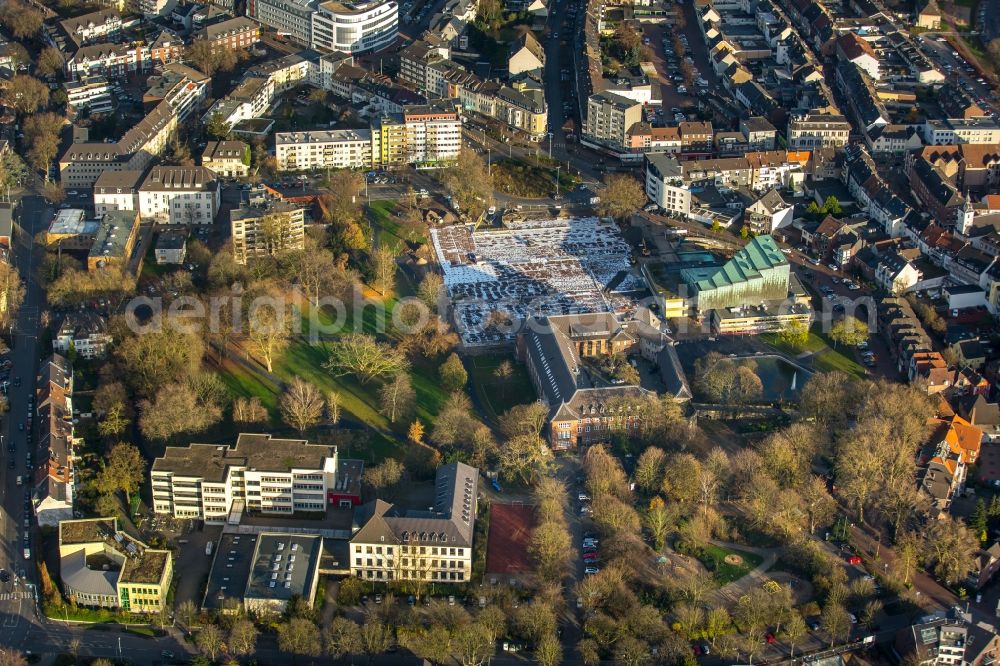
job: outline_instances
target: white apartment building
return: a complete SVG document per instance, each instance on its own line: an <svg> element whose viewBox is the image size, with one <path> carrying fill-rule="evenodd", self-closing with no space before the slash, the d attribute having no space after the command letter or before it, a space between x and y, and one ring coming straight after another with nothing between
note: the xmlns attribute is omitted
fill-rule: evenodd
<svg viewBox="0 0 1000 666"><path fill-rule="evenodd" d="M636 123L642 121L642 104L636 101L612 92L603 92L589 96L587 103L587 113L584 129L584 136L590 139L612 144L616 146L625 146L627 142L627 132Z"/></svg>
<svg viewBox="0 0 1000 666"><path fill-rule="evenodd" d="M192 443L189 447L167 447L163 455L154 461L151 471L151 479L155 512L181 518L193 518L216 522L225 520L234 507L269 514L291 514L296 511L324 511L328 501L328 492L333 493L337 490L337 447L311 444L304 440L273 439L267 434L239 434L234 447Z"/></svg>
<svg viewBox="0 0 1000 666"><path fill-rule="evenodd" d="M1000 127L991 118L983 117L982 118L935 120L929 119L925 121L922 134L925 142L929 145L978 144L995 144L1000 143Z"/></svg>
<svg viewBox="0 0 1000 666"><path fill-rule="evenodd" d="M138 189L143 179L143 173L137 170L115 171L109 170L104 172L97 178L93 188L93 197L95 212L98 218L102 218L105 213L111 210L135 211L139 209Z"/></svg>
<svg viewBox="0 0 1000 666"><path fill-rule="evenodd" d="M398 4L393 0L374 0L370 2L356 2L329 0L318 5L317 11L312 15L312 48L356 54L368 53L385 49L394 43L398 34Z"/></svg>
<svg viewBox="0 0 1000 666"><path fill-rule="evenodd" d="M804 116L790 118L788 126L788 150L812 150L823 147L842 147L847 144L851 129L851 125L844 116L828 114L808 114Z"/></svg>
<svg viewBox="0 0 1000 666"><path fill-rule="evenodd" d="M221 201L221 192L215 172L203 167L158 166L151 169L138 190L139 214L144 219L153 219L160 223L196 225L194 224L211 224L218 212Z"/></svg>
<svg viewBox="0 0 1000 666"><path fill-rule="evenodd" d="M301 44L306 45L311 44L312 24L312 16L315 10L316 0L249 0L246 10L247 15L265 25L276 29L279 35L284 35Z"/></svg>
<svg viewBox="0 0 1000 666"><path fill-rule="evenodd" d="M373 581L412 580L461 583L471 580L473 537L477 508L478 470L462 463L452 463L439 468L436 475L434 506L429 510L416 511L403 509L382 500L376 500L355 509L355 522L359 528L350 541L350 567L352 576Z"/></svg>
<svg viewBox="0 0 1000 666"><path fill-rule="evenodd" d="M192 68L179 63L168 63L161 67L158 74L149 77L144 98L147 102L158 99L166 102L178 117L178 122L183 123L206 99L211 78Z"/></svg>
<svg viewBox="0 0 1000 666"><path fill-rule="evenodd" d="M73 111L78 113L86 109L92 114L109 112L113 110L113 104L111 94L111 87L106 78L102 76L85 77L79 81L69 81L64 84L64 89L67 96L67 104Z"/></svg>
<svg viewBox="0 0 1000 666"><path fill-rule="evenodd" d="M275 153L279 171L298 171L331 168L363 168L370 167L372 162L372 130L314 130L302 132L283 132L275 134Z"/></svg>
<svg viewBox="0 0 1000 666"><path fill-rule="evenodd" d="M421 163L444 162L456 160L461 150L462 140L462 123L458 117L451 119L435 119L421 120L406 116L407 140L411 163Z"/></svg>
<svg viewBox="0 0 1000 666"><path fill-rule="evenodd" d="M248 174L251 159L250 146L241 141L233 140L208 142L202 154L202 166L222 176L231 178L244 177Z"/></svg>
<svg viewBox="0 0 1000 666"><path fill-rule="evenodd" d="M673 155L646 153L645 158L645 189L647 197L655 204L669 213L684 215L690 214L691 208L691 191L684 183L682 169L677 159Z"/></svg>

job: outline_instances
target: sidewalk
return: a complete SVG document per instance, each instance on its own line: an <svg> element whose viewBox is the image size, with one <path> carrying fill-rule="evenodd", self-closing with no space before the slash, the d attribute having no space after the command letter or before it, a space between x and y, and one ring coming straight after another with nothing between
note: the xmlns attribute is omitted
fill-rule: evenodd
<svg viewBox="0 0 1000 666"><path fill-rule="evenodd" d="M779 550L775 548L757 548L734 543L715 540L709 540L710 544L723 548L743 551L761 556L763 560L760 564L743 577L716 590L710 595L716 602L725 603L735 603L752 588L762 586L768 579L766 572L772 568L777 560Z"/></svg>

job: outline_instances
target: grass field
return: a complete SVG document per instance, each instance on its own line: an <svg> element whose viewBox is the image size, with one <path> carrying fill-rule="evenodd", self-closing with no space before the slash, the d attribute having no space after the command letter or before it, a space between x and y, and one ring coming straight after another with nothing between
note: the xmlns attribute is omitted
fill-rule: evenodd
<svg viewBox="0 0 1000 666"><path fill-rule="evenodd" d="M807 352L814 353L819 352L827 348L827 344L819 336L811 331L808 338L803 348L795 348L787 344L781 340L779 335L775 333L761 333L760 339L780 352L793 357L803 352Z"/></svg>
<svg viewBox="0 0 1000 666"><path fill-rule="evenodd" d="M218 376L226 386L233 397L259 397L263 405L267 410L273 422L278 419L277 397L277 387L270 383L260 379L241 366L229 359L225 359L219 366Z"/></svg>
<svg viewBox="0 0 1000 666"><path fill-rule="evenodd" d="M423 225L415 225L411 226L402 224L401 219L394 214L399 203L393 200L372 201L368 206L371 221L379 233L379 243L392 248L398 255L407 249L407 243L420 244L428 242L422 231Z"/></svg>
<svg viewBox="0 0 1000 666"><path fill-rule="evenodd" d="M483 408L487 419L495 423L499 415L516 405L529 403L536 399L536 393L523 364L517 363L507 354L470 355L468 365L470 372L470 381L474 394ZM497 367L505 360L511 361L513 371L511 377L504 381L497 378L494 373Z"/></svg>
<svg viewBox="0 0 1000 666"><path fill-rule="evenodd" d="M731 583L745 576L762 562L762 558L755 554L740 550L728 549L710 544L707 544L703 549L699 560L710 569L714 580L721 586ZM730 564L725 561L726 555L735 554L742 558L742 562L738 564Z"/></svg>
<svg viewBox="0 0 1000 666"><path fill-rule="evenodd" d="M864 367L851 358L849 349L844 354L834 348L831 340L821 333L816 332L817 324L811 332L803 349L796 349L782 342L777 334L767 333L760 336L762 341L789 356L794 357L803 352L814 354L808 359L814 369L821 372L838 371L859 377L865 377L867 373Z"/></svg>

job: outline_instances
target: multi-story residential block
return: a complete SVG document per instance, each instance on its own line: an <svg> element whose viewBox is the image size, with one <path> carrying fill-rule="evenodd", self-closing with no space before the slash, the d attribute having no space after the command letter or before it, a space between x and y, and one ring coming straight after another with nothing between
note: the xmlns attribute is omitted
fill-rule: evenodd
<svg viewBox="0 0 1000 666"><path fill-rule="evenodd" d="M740 125L740 131L746 141L748 150L770 151L775 149L777 145L777 130L766 118L755 116L741 120Z"/></svg>
<svg viewBox="0 0 1000 666"><path fill-rule="evenodd" d="M32 474L26 475L27 481L31 486L31 499L39 525L54 526L60 521L72 518L75 495L73 465L76 440L73 423L73 369L69 360L55 353L42 363L35 385L35 391L39 429L36 442L32 448L37 466Z"/></svg>
<svg viewBox="0 0 1000 666"><path fill-rule="evenodd" d="M681 153L681 142L680 133L677 127L654 127L645 122L634 124L630 129L628 135L628 148L634 153Z"/></svg>
<svg viewBox="0 0 1000 666"><path fill-rule="evenodd" d="M107 171L145 170L157 156L161 155L177 128L178 118L168 103L162 101L141 121L126 132L122 139L115 143L97 142L74 143L70 145L59 161L61 183L65 189L90 188L101 174Z"/></svg>
<svg viewBox="0 0 1000 666"><path fill-rule="evenodd" d="M241 141L236 140L208 141L201 158L202 166L221 176L232 178L244 177L248 174L251 158L249 145Z"/></svg>
<svg viewBox="0 0 1000 666"><path fill-rule="evenodd" d="M791 225L795 207L784 201L776 189L771 189L744 210L744 223L753 235L771 234L777 229Z"/></svg>
<svg viewBox="0 0 1000 666"><path fill-rule="evenodd" d="M299 171L330 168L363 168L370 167L372 163L372 130L313 130L301 132L280 132L275 134L275 155L279 171Z"/></svg>
<svg viewBox="0 0 1000 666"><path fill-rule="evenodd" d="M494 81L483 80L447 58L447 46L439 45L436 40L421 40L400 52L401 80L428 95L448 99L458 98L464 110L492 118L516 130L524 132L534 141L539 141L546 136L548 117L544 91L525 78L510 86Z"/></svg>
<svg viewBox="0 0 1000 666"><path fill-rule="evenodd" d="M181 37L167 30L162 30L158 36L150 42L150 57L155 67L158 63L162 65L177 62L182 58L184 50L184 42Z"/></svg>
<svg viewBox="0 0 1000 666"><path fill-rule="evenodd" d="M713 148L714 131L711 122L700 122L684 121L677 124L681 139L681 149L683 153L691 155L711 155Z"/></svg>
<svg viewBox="0 0 1000 666"><path fill-rule="evenodd" d="M922 276L920 270L915 267L912 261L897 253L891 253L880 257L875 272L875 281L886 292L893 295L902 295L919 282Z"/></svg>
<svg viewBox="0 0 1000 666"><path fill-rule="evenodd" d="M530 31L526 31L511 43L508 59L508 75L512 77L525 73L542 71L545 63L545 53L541 45Z"/></svg>
<svg viewBox="0 0 1000 666"><path fill-rule="evenodd" d="M304 238L305 210L292 204L268 199L252 199L244 205L231 210L230 214L234 256L237 263L246 264L248 260L258 257L265 257L286 250L303 248Z"/></svg>
<svg viewBox="0 0 1000 666"><path fill-rule="evenodd" d="M98 217L102 217L108 210L115 210L134 211L139 209L138 190L144 176L143 172L136 170L129 170L125 171L106 171L99 176L93 187L93 194L95 213Z"/></svg>
<svg viewBox="0 0 1000 666"><path fill-rule="evenodd" d="M933 145L970 144L990 144L994 145L1000 143L1000 126L990 117L976 117L972 118L954 118L942 120L927 119L923 126L923 137L926 144Z"/></svg>
<svg viewBox="0 0 1000 666"><path fill-rule="evenodd" d="M109 210L102 217L92 245L88 254L87 263L88 270L97 270L112 266L126 267L132 254L140 223L139 211Z"/></svg>
<svg viewBox="0 0 1000 666"><path fill-rule="evenodd" d="M788 126L788 150L812 150L823 147L842 147L847 144L851 129L851 125L844 116L825 114L811 113L804 116L790 118Z"/></svg>
<svg viewBox="0 0 1000 666"><path fill-rule="evenodd" d="M248 18L241 16L209 25L195 32L192 36L193 40L207 40L212 46L213 53L217 50L244 50L250 48L260 40L260 24Z"/></svg>
<svg viewBox="0 0 1000 666"><path fill-rule="evenodd" d="M332 0L320 3L312 17L312 48L324 50L350 53L355 55L383 50L395 43L398 33L399 8L395 0L375 0L356 2Z"/></svg>
<svg viewBox="0 0 1000 666"><path fill-rule="evenodd" d="M405 106L401 114L383 115L373 120L371 132L372 150L372 164L376 166L397 166L406 164L433 165L451 162L457 159L462 143L461 137L462 125L460 116L453 101L442 100L435 104Z"/></svg>
<svg viewBox="0 0 1000 666"><path fill-rule="evenodd" d="M124 20L120 11L116 8L107 8L84 14L80 16L59 21L58 26L59 31L74 45L78 47L93 43L106 41L119 35L125 25L134 25L136 20Z"/></svg>
<svg viewBox="0 0 1000 666"><path fill-rule="evenodd" d="M378 499L356 509L354 518L357 528L350 541L350 567L352 576L373 581L415 581L461 583L470 581L472 576L473 535L478 506L478 470L463 463L455 462L440 467L436 472L434 502L430 510L407 510Z"/></svg>
<svg viewBox="0 0 1000 666"><path fill-rule="evenodd" d="M303 45L310 45L312 32L312 18L315 12L317 0L248 0L245 14L266 26L276 29L280 36L286 36Z"/></svg>
<svg viewBox="0 0 1000 666"><path fill-rule="evenodd" d="M642 105L634 100L609 92L592 94L587 100L587 113L583 132L584 138L624 148L629 142L628 135L629 130L643 119Z"/></svg>
<svg viewBox="0 0 1000 666"><path fill-rule="evenodd" d="M413 42L399 51L400 66L399 79L421 91L425 91L428 80L427 68L429 64L445 61L450 61L451 52L449 43L429 34L420 39Z"/></svg>
<svg viewBox="0 0 1000 666"><path fill-rule="evenodd" d="M647 153L645 157L645 191L648 198L655 204L668 213L685 216L691 212L691 192L684 180L684 172L677 158L667 154L653 154Z"/></svg>
<svg viewBox="0 0 1000 666"><path fill-rule="evenodd" d="M69 81L63 84L67 99L67 105L73 114L86 110L91 114L109 113L114 108L111 95L111 87L105 77L97 76L93 77L87 77L79 81Z"/></svg>
<svg viewBox="0 0 1000 666"><path fill-rule="evenodd" d="M65 594L78 605L117 609L125 612L159 614L166 608L173 572L172 553L168 550L153 549L118 528L117 517L61 521L58 525L59 542L60 575ZM101 562L102 566L94 566L91 562Z"/></svg>
<svg viewBox="0 0 1000 666"><path fill-rule="evenodd" d="M360 502L360 462L347 460L340 466L336 447L309 443L305 440L273 439L270 435L241 433L233 446L222 445L192 444L187 447L167 447L163 455L155 460L150 472L155 512L181 518L195 518L213 522L224 521L232 510L245 510L274 515L289 515L296 511L323 512L329 504L349 507Z"/></svg>
<svg viewBox="0 0 1000 666"><path fill-rule="evenodd" d="M115 43L104 42L83 46L67 59L65 69L70 78L78 78L99 75L118 79L148 71L153 67L152 53L150 46L141 42L131 43Z"/></svg>
<svg viewBox="0 0 1000 666"><path fill-rule="evenodd" d="M85 219L86 212L82 209L60 209L56 213L46 233L46 247L56 250L60 248L67 250L89 250L95 239L99 225L98 221ZM97 214L103 216L103 210Z"/></svg>
<svg viewBox="0 0 1000 666"><path fill-rule="evenodd" d="M245 77L229 96L216 101L202 117L202 122L208 124L213 118L218 117L230 127L243 120L247 120L264 116L270 109L276 95L275 83L270 77L251 75Z"/></svg>
<svg viewBox="0 0 1000 666"><path fill-rule="evenodd" d="M165 101L177 116L179 123L183 123L192 113L198 109L207 96L211 78L197 70L179 63L168 63L158 68L157 72L147 79L147 89L143 96L143 104L155 104Z"/></svg>
<svg viewBox="0 0 1000 666"><path fill-rule="evenodd" d="M159 223L198 225L213 223L221 202L221 189L215 173L205 167L157 166L150 170L138 190L139 212L142 218L155 220Z"/></svg>
<svg viewBox="0 0 1000 666"><path fill-rule="evenodd" d="M56 331L53 340L53 350L61 354L68 354L72 350L81 357L85 359L92 359L103 358L112 339L107 330L107 324L103 317L93 312L83 311L83 312L67 314Z"/></svg>

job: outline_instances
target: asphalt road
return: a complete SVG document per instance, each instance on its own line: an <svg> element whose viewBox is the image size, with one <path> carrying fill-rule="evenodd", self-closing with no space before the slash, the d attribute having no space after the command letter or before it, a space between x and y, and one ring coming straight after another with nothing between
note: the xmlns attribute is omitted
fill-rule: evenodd
<svg viewBox="0 0 1000 666"><path fill-rule="evenodd" d="M81 654L110 657L126 655L138 663L151 663L160 659L160 652L165 649L181 654L187 651L175 637L155 641L132 634L97 631L47 620L40 616L34 591L37 577L35 562L37 555L38 533L32 517L31 524L31 560L24 560L23 553L24 487L16 485L16 476L25 474L26 434L16 426L27 417L27 401L33 390L39 355L46 351L39 348L40 314L44 307L44 292L36 274L44 250L34 244L34 235L48 224L53 210L39 196L26 196L22 201L12 252L13 260L26 282L26 296L13 331L11 357L13 364L11 379L21 377L21 385L9 389L10 410L2 425L4 444L0 451L5 463L0 469L0 485L4 493L0 516L0 531L3 537L0 553L0 566L13 574L10 583L0 583L0 645L38 654L54 655L66 651L71 640L80 640ZM7 444L13 436L15 454L8 453ZM14 470L6 464L13 457L15 464Z"/></svg>

